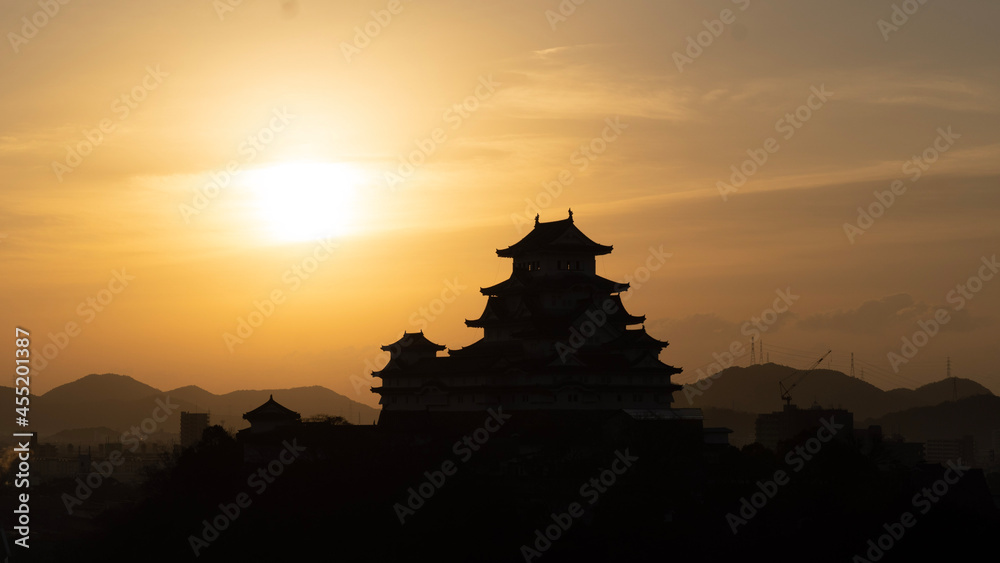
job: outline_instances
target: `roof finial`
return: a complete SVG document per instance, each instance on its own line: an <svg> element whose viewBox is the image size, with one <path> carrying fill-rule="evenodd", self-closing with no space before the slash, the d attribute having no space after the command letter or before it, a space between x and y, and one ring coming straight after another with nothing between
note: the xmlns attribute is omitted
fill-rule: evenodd
<svg viewBox="0 0 1000 563"><path fill-rule="evenodd" d="M539 223L540 218L540 214L536 214L535 221L535 225L538 225Z"/></svg>
<svg viewBox="0 0 1000 563"><path fill-rule="evenodd" d="M569 210L568 208L568 215L571 222L572 222L573 214L571 207Z"/></svg>

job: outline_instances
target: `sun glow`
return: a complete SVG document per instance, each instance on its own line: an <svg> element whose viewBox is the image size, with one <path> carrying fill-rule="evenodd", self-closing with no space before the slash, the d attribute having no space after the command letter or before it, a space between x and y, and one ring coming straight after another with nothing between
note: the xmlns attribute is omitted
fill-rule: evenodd
<svg viewBox="0 0 1000 563"><path fill-rule="evenodd" d="M260 214L268 225L272 236L281 242L297 242L344 235L351 232L357 219L355 203L358 188L363 183L363 175L357 167L343 163L303 162L289 162L247 172L246 183L253 191L256 205Z"/></svg>

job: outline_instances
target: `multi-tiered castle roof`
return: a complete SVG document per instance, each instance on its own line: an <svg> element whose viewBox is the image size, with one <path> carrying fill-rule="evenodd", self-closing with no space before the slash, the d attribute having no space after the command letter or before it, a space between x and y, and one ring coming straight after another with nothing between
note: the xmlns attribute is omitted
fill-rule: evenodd
<svg viewBox="0 0 1000 563"><path fill-rule="evenodd" d="M609 254L613 247L595 243L575 226L571 210L568 219L545 223L536 220L533 230L517 243L496 252L499 257L512 259L512 272L509 279L480 291L488 300L480 317L465 322L470 327L483 329L483 337L471 345L439 355L446 348L429 340L421 333L407 333L397 342L382 348L390 352L389 364L371 375L382 379L383 385L372 390L382 396L383 420L392 412L472 411L502 404L505 410L574 410L669 409L674 391L681 389L669 379L681 370L659 361L659 353L669 344L650 336L642 325L646 318L628 313L620 296L629 286L596 275L596 257Z"/></svg>

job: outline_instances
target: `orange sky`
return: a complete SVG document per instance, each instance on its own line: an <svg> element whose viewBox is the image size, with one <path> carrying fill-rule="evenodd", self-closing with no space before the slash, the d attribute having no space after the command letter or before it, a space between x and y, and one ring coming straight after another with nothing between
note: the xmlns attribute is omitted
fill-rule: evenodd
<svg viewBox="0 0 1000 563"><path fill-rule="evenodd" d="M419 330L448 347L466 346L481 335L462 321L478 317L486 300L477 291L510 275L510 263L493 252L518 240L538 209L543 221L562 219L571 206L581 230L616 251L599 260L599 274L634 285L627 304L655 337L672 342L661 358L686 370L674 379L688 383L734 341L747 342L746 321L773 307L777 289L800 296L762 335L772 360L803 367L832 347L835 368L846 369L850 352L866 362L866 379L884 388L918 385L943 378L948 355L954 372L1000 391L997 340L1000 282L979 277L982 264L1000 250L1000 132L995 2L929 2L893 25L893 2L820 3L791 1L585 2L563 17L558 2L330 2L246 0L229 11L223 1L70 2L50 16L36 2L16 0L0 6L0 77L0 254L4 324L31 330L36 356L50 340L64 345L31 380L37 394L92 372L122 372L164 390L193 383L212 391L319 384L373 405L376 397L351 383L404 330ZM895 373L889 357L941 308L949 320ZM225 339L248 316L277 290L283 300L242 344ZM888 198L894 200L862 235L845 233L845 223L858 224L858 209ZM949 293L972 277L980 290L967 299ZM733 166L749 171L745 183L733 184ZM0 353L14 356L13 335L0 343ZM80 326L76 336L62 336L68 322Z"/></svg>

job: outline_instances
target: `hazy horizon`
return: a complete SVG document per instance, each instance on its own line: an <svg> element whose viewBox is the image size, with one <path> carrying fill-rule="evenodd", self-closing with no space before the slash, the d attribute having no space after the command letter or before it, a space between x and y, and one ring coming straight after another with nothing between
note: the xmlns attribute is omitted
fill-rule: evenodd
<svg viewBox="0 0 1000 563"><path fill-rule="evenodd" d="M110 375L126 377L148 386L156 388L159 392L168 393L175 390L190 387L197 387L214 395L219 396L235 392L265 392L275 390L302 389L317 386L333 391L326 386L318 383L310 385L277 386L249 388L209 389L195 383L191 383L172 387L159 388L131 374L103 372L104 373L88 373L47 389L37 394L42 395L58 387L77 382L88 377ZM800 366L791 365L771 358L770 362L761 362L757 365L769 363L802 371L807 371L812 364ZM883 391L891 391L895 389L913 389L909 387L884 387L866 377L862 379L857 374L856 378ZM825 367L827 362L825 360L821 365L816 367L817 370L838 372L850 378L849 370ZM704 376L699 376L697 380L706 379L716 380L719 378L712 378L710 373L706 371ZM943 378L918 385L919 387L948 380ZM982 385L982 383L973 378L964 377L958 379L969 380ZM735 365L729 367L748 368L750 365ZM358 400L349 394L344 397L353 400ZM694 384L696 379L682 382ZM860 375L860 365L856 370ZM679 392L677 397L681 396L684 392ZM744 359L749 358L749 353ZM378 408L377 404L372 406ZM681 379L685 379L682 375Z"/></svg>

